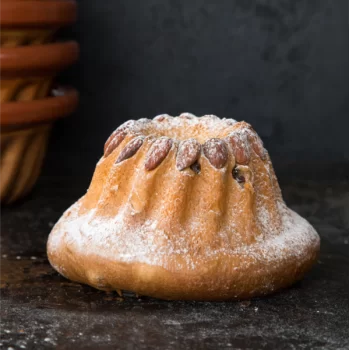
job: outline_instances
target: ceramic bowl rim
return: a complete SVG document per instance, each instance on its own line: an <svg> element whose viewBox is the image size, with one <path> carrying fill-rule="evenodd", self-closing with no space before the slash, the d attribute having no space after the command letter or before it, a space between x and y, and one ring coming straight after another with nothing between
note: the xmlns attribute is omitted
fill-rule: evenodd
<svg viewBox="0 0 350 350"><path fill-rule="evenodd" d="M1 104L0 113L0 123L1 127L6 126L22 126L26 128L30 125L41 123L47 123L52 122L57 119L65 117L74 112L78 104L79 96L78 92L75 88L69 87L59 87L51 90L51 96L41 99L28 101L6 102Z"/></svg>
<svg viewBox="0 0 350 350"><path fill-rule="evenodd" d="M2 47L0 51L0 71L2 79L32 75L30 76L43 75L45 76L50 75L54 72L59 72L77 61L79 56L79 44L75 41L69 41L65 42L61 42L48 44L32 45L17 47Z"/></svg>
<svg viewBox="0 0 350 350"><path fill-rule="evenodd" d="M68 25L76 21L77 15L77 6L76 1L70 0L54 0L44 1L2 1L0 9L0 25L1 29L25 27L25 28L32 27L38 28L39 27L48 27L53 26L57 27Z"/></svg>

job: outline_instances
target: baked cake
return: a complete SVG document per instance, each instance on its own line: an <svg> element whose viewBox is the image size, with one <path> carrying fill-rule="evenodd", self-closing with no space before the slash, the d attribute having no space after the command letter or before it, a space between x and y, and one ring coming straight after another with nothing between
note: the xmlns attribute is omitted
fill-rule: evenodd
<svg viewBox="0 0 350 350"><path fill-rule="evenodd" d="M302 278L316 260L319 249L319 237L310 224L285 205L269 156L257 134L249 124L231 119L220 119L213 115L198 117L185 112L176 118L165 114L151 119L130 120L114 131L105 144L103 156L98 163L87 193L65 212L53 229L49 237L47 248L50 263L61 274L71 280L87 284L102 290L127 290L143 295L165 299L198 300L218 300L241 299L267 294L287 286Z"/></svg>

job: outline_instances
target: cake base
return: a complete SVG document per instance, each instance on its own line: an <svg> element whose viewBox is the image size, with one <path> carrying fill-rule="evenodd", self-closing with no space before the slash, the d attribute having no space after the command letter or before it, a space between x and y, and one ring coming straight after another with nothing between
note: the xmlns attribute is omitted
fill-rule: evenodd
<svg viewBox="0 0 350 350"><path fill-rule="evenodd" d="M156 227L159 223L147 221L137 229L129 229L123 222L122 212L116 217L94 217L95 211L91 210L82 215L78 214L80 207L80 200L66 211L54 228L49 237L47 248L50 263L60 274L74 281L87 284L98 289L107 291L120 290L132 291L138 294L168 300L202 300L211 301L245 299L268 294L288 286L301 279L314 263L317 258L320 243L318 235L311 225L283 203L279 203L279 210L281 214L283 231L278 234L273 234L267 239L259 238L252 244L234 248L224 247L214 250L210 246L204 247L192 255L185 248L179 249L173 246L166 233Z"/></svg>

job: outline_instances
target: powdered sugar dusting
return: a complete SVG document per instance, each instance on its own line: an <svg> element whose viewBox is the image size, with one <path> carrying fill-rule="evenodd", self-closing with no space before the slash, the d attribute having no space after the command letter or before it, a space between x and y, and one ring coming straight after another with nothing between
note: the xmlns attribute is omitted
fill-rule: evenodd
<svg viewBox="0 0 350 350"><path fill-rule="evenodd" d="M181 141L192 137L196 139L201 143L204 143L207 139L216 137L221 138L228 134L228 133L237 122L233 119L221 119L214 115L205 115L201 117L196 117L195 115L186 112L181 114L177 117L173 117L167 114L161 114L152 119L143 118L138 120L130 120L121 125L117 130L120 131L125 131L131 134L148 136L153 134L158 137L165 136Z"/></svg>
<svg viewBox="0 0 350 350"><path fill-rule="evenodd" d="M184 113L182 113L179 117L179 118L192 119L197 118L194 114L186 112Z"/></svg>
<svg viewBox="0 0 350 350"><path fill-rule="evenodd" d="M95 210L90 211L84 215L78 216L79 205L79 201L69 209L70 215L65 215L57 224L51 237L51 251L64 242L80 254L103 256L109 259L129 263L136 262L159 266L166 268L169 261L180 255L188 268L196 268L197 257L186 253L192 249L189 245L190 239L184 240L185 235L173 232L166 232L161 229L157 220L146 220L140 227L130 226L125 220L125 214L130 208L127 204L119 211L118 215L112 218L103 217L95 215ZM281 230L278 234L268 234L263 238L250 245L238 244L234 246L224 245L217 249L207 246L202 246L200 261L209 260L218 255L235 256L250 256L264 264L277 263L291 257L298 259L302 259L310 247L319 245L319 237L315 231L309 223L287 207L281 202L279 208L282 220ZM228 233L218 232L217 237L225 237ZM269 229L268 220L262 225ZM197 225L194 219L193 226Z"/></svg>

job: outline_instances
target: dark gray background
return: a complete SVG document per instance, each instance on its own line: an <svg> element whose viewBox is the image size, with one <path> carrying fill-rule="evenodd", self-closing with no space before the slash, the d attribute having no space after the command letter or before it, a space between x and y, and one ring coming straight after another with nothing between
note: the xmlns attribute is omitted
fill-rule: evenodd
<svg viewBox="0 0 350 350"><path fill-rule="evenodd" d="M306 177L321 173L332 178L336 172L343 172L343 165L348 163L348 0L222 0L218 1L200 0L101 0L79 0L79 19L76 25L61 34L62 38L75 38L81 45L80 62L61 76L60 81L77 87L81 95L79 108L76 114L56 124L45 168L67 175L81 173L89 177L102 151L105 140L114 129L125 120L153 116L162 113L177 114L186 111L201 115L210 113L247 121L258 131L271 155L278 174L289 174L296 172Z"/></svg>

